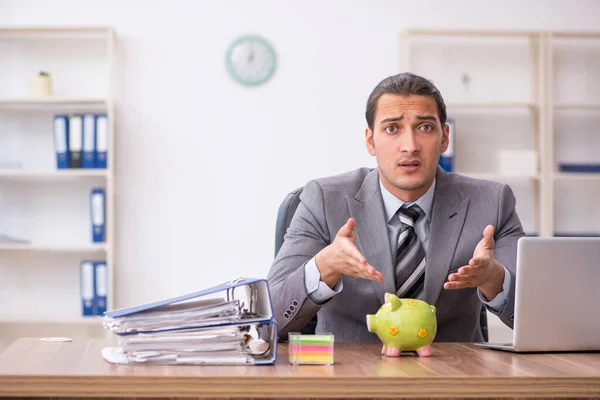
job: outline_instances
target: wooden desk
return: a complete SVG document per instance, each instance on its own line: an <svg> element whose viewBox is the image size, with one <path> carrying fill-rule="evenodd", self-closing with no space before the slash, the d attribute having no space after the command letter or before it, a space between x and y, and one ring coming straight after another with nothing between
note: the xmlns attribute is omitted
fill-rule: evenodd
<svg viewBox="0 0 600 400"><path fill-rule="evenodd" d="M600 353L548 354L521 355L477 348L469 344L435 344L431 358L422 358L409 354L396 358L386 358L379 354L380 346L376 344L336 344L334 366L289 366L286 345L279 345L278 362L273 366L172 366L112 365L102 359L100 352L106 342L99 340L76 340L70 343L56 343L42 342L34 338L24 338L16 341L0 355L0 397L17 396L42 397L110 397L281 398L364 398L442 397L600 397Z"/></svg>

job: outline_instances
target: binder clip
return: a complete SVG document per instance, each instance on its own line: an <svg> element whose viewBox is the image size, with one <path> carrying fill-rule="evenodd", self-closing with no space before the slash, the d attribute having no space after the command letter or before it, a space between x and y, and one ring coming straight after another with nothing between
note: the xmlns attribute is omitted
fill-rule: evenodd
<svg viewBox="0 0 600 400"><path fill-rule="evenodd" d="M318 334L302 334L298 332L291 332L288 334L289 344L289 363L293 365L311 364L314 365L333 365L334 361L334 335L330 333Z"/></svg>

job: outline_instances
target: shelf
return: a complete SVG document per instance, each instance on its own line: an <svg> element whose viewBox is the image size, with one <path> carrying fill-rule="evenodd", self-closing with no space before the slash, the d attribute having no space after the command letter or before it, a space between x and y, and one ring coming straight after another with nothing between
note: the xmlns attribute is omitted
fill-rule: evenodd
<svg viewBox="0 0 600 400"><path fill-rule="evenodd" d="M555 109L566 110L600 110L600 104L586 103L560 103L553 106Z"/></svg>
<svg viewBox="0 0 600 400"><path fill-rule="evenodd" d="M101 177L106 178L109 174L109 170L105 169L67 169L61 170L39 171L18 170L8 169L0 169L0 179L37 180L56 180L76 178L92 178Z"/></svg>
<svg viewBox="0 0 600 400"><path fill-rule="evenodd" d="M4 135L2 145L6 147L0 165L0 188L2 192L2 229L0 233L0 270L9 274L10 280L0 279L0 293L4 294L4 308L0 308L0 323L24 324L29 332L44 324L57 326L46 333L93 329L103 326L100 317L81 317L80 283L80 260L106 261L107 273L103 278L107 293L107 307L113 307L116 298L115 281L116 272L114 235L115 199L115 98L116 77L115 51L118 47L115 27L104 24L87 25L76 22L67 26L6 24L0 27L3 57L8 61L2 77L9 82L22 82L6 86L0 92L0 136ZM109 168L57 168L53 132L55 115L80 115L84 114L106 114L106 140L100 140L99 147L106 147ZM104 189L102 215L107 243L92 243L92 206L98 200L90 194L95 187ZM26 87L40 70L47 70L56 78L63 77L50 97L37 96ZM30 301L31 293L35 293L36 301ZM10 305L21 304L16 309Z"/></svg>
<svg viewBox="0 0 600 400"><path fill-rule="evenodd" d="M450 102L446 104L446 108L475 108L479 109L490 108L499 108L503 109L510 108L530 108L532 109L537 108L537 105L533 103L523 102Z"/></svg>
<svg viewBox="0 0 600 400"><path fill-rule="evenodd" d="M6 323L9 324L34 324L38 323L49 324L55 323L58 324L79 324L102 325L102 319L97 316L86 317L80 316L52 316L42 315L38 316L34 315L26 316L22 316L0 315L0 324Z"/></svg>
<svg viewBox="0 0 600 400"><path fill-rule="evenodd" d="M537 175L529 176L531 175L504 175L492 173L476 173L456 172L462 175L477 179L488 180L492 181L519 180L539 180L541 176Z"/></svg>
<svg viewBox="0 0 600 400"><path fill-rule="evenodd" d="M101 110L107 110L107 99L93 98L49 98L45 99L23 98L0 98L0 109L12 109L17 110L22 109L45 110L65 110L80 109L85 110L90 109Z"/></svg>
<svg viewBox="0 0 600 400"><path fill-rule="evenodd" d="M437 29L409 29L407 32L408 35L421 36L456 36L475 37L479 36L486 37L524 37L535 36L540 33L536 31L505 31L497 30L499 31L477 30L459 30Z"/></svg>
<svg viewBox="0 0 600 400"><path fill-rule="evenodd" d="M555 232L553 236L556 237L576 238L589 237L600 237L600 233L596 232L576 232L578 233L570 232Z"/></svg>
<svg viewBox="0 0 600 400"><path fill-rule="evenodd" d="M554 180L563 180L584 181L600 181L600 173L574 173L561 172L554 174Z"/></svg>
<svg viewBox="0 0 600 400"><path fill-rule="evenodd" d="M66 245L44 244L28 243L0 243L0 252L4 252L8 251L13 252L36 252L59 253L71 253L75 254L82 253L103 252L107 252L107 245L103 243L70 246Z"/></svg>
<svg viewBox="0 0 600 400"><path fill-rule="evenodd" d="M600 32L552 32L551 35L554 38L579 39L600 39Z"/></svg>
<svg viewBox="0 0 600 400"><path fill-rule="evenodd" d="M15 36L58 36L62 37L72 35L78 38L89 36L105 37L114 32L114 29L110 27L94 26L72 26L68 27L36 26L35 27L19 26L10 27L9 25L4 27L0 28L0 35Z"/></svg>

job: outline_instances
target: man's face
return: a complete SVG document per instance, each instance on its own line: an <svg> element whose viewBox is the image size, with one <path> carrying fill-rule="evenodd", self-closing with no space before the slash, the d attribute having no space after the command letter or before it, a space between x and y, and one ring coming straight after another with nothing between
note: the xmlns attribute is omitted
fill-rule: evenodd
<svg viewBox="0 0 600 400"><path fill-rule="evenodd" d="M372 130L368 127L365 133L366 144L369 154L376 157L381 181L385 188L404 202L411 202L416 200L428 190L434 180L440 155L448 148L449 126L441 126L436 101L431 96L401 96L386 93L379 98Z"/></svg>

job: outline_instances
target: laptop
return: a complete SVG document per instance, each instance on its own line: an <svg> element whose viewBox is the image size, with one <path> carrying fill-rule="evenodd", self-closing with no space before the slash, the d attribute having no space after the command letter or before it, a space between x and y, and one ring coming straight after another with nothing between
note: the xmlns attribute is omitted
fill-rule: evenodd
<svg viewBox="0 0 600 400"><path fill-rule="evenodd" d="M518 352L600 351L600 237L524 237L519 239L517 246L517 265L513 343L474 343L479 347Z"/></svg>

